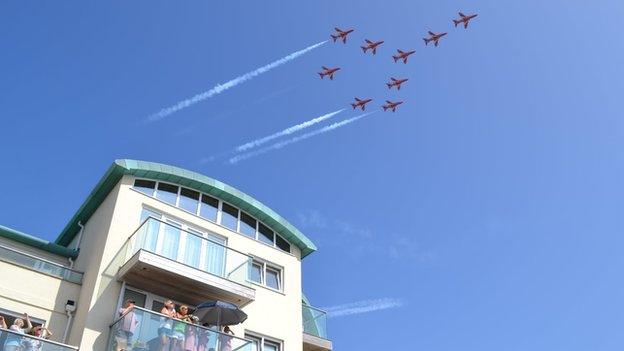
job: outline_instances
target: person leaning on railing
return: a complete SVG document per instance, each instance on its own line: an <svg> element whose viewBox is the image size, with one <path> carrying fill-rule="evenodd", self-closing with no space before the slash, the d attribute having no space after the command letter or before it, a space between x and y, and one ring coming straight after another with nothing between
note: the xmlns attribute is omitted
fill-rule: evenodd
<svg viewBox="0 0 624 351"><path fill-rule="evenodd" d="M115 333L116 351L123 351L128 350L127 347L132 344L132 337L134 333L139 322L133 310L135 306L135 301L132 299L127 299L124 303L123 307L119 311L119 315L122 319L118 324Z"/></svg>
<svg viewBox="0 0 624 351"><path fill-rule="evenodd" d="M23 351L41 351L43 346L43 341L40 339L48 339L52 336L52 332L46 327L40 326L34 326L29 334L35 337L22 337L22 343Z"/></svg>
<svg viewBox="0 0 624 351"><path fill-rule="evenodd" d="M13 324L9 329L15 333L9 333L5 342L3 351L22 351L22 338L15 334L25 334L31 330L33 326L27 313L24 313L24 319L16 318ZM24 328L24 324L26 324L26 328Z"/></svg>

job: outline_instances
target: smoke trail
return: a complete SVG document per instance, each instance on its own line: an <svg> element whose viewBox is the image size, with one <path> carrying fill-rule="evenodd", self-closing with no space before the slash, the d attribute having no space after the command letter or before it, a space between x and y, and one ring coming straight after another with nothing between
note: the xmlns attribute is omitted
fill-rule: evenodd
<svg viewBox="0 0 624 351"><path fill-rule="evenodd" d="M241 161L272 151L280 149L288 145L313 137L317 135L326 133L356 121L376 112L376 111L356 116L330 125L287 140L273 144L269 146L253 151L237 155L229 159L227 163L235 164Z"/></svg>
<svg viewBox="0 0 624 351"><path fill-rule="evenodd" d="M341 109L304 122L290 127L283 130L262 138L251 141L247 143L241 145L235 148L235 152L242 152L259 146L277 138L291 134L326 120L345 110L346 109Z"/></svg>
<svg viewBox="0 0 624 351"><path fill-rule="evenodd" d="M280 59L270 63L255 70L244 74L224 83L217 85L209 90L196 95L190 98L181 101L169 107L164 108L147 118L147 122L154 122L162 119L180 110L202 101L247 81L259 75L267 72L275 68L295 59L300 56L319 47L328 41L323 41L303 49L290 54Z"/></svg>
<svg viewBox="0 0 624 351"><path fill-rule="evenodd" d="M387 298L382 298L378 299L361 301L323 308L327 311L329 318L336 317L346 316L365 313L394 308L402 307L404 303L401 299Z"/></svg>

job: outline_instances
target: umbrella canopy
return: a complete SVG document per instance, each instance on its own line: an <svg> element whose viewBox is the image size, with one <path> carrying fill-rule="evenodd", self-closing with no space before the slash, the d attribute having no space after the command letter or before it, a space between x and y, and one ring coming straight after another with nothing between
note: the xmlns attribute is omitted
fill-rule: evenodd
<svg viewBox="0 0 624 351"><path fill-rule="evenodd" d="M247 315L235 305L227 302L219 301L208 301L198 305L194 313L199 319L202 324L207 324L219 326L228 325L233 325L241 323L247 319Z"/></svg>

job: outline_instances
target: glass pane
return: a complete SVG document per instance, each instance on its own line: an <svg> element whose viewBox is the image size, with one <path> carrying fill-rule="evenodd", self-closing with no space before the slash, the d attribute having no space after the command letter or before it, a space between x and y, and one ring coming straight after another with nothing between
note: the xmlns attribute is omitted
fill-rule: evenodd
<svg viewBox="0 0 624 351"><path fill-rule="evenodd" d="M160 254L164 256L173 260L176 260L178 251L180 235L180 228L173 225L166 225L163 231L163 237L161 250Z"/></svg>
<svg viewBox="0 0 624 351"><path fill-rule="evenodd" d="M253 217L249 215L244 212L241 212L241 214L240 233L253 238L255 239L256 235L256 221Z"/></svg>
<svg viewBox="0 0 624 351"><path fill-rule="evenodd" d="M128 299L132 299L135 301L135 305L141 307L145 307L146 299L146 295L135 291L130 289L125 289L122 304Z"/></svg>
<svg viewBox="0 0 624 351"><path fill-rule="evenodd" d="M152 196L153 196L155 185L156 187L156 182L154 181L140 179L136 179L134 183L134 184L133 188L147 195Z"/></svg>
<svg viewBox="0 0 624 351"><path fill-rule="evenodd" d="M179 207L183 209L192 213L196 214L199 201L200 193L196 191L186 188L182 188L180 192L180 196Z"/></svg>
<svg viewBox="0 0 624 351"><path fill-rule="evenodd" d="M209 234L208 236L209 240L206 240L206 254L205 267L208 272L220 276L224 276L225 260L225 253L226 247L218 244L219 243L225 245L225 241L223 238Z"/></svg>
<svg viewBox="0 0 624 351"><path fill-rule="evenodd" d="M221 224L226 227L235 231L237 230L238 214L238 209L232 206L222 202L222 209Z"/></svg>
<svg viewBox="0 0 624 351"><path fill-rule="evenodd" d="M164 307L164 303L160 301L154 300L153 299L151 310L156 312L160 313L163 307Z"/></svg>
<svg viewBox="0 0 624 351"><path fill-rule="evenodd" d="M186 264L199 269L201 251L201 247L203 239L199 236L188 233L186 233L186 242L184 254L184 258L183 262Z"/></svg>
<svg viewBox="0 0 624 351"><path fill-rule="evenodd" d="M173 205L177 204L176 203L178 188L177 186L166 183L159 183L158 188L156 192L156 198Z"/></svg>
<svg viewBox="0 0 624 351"><path fill-rule="evenodd" d="M259 222L259 232L258 239L263 242L268 244L273 245L273 239L274 235L272 230L263 224Z"/></svg>
<svg viewBox="0 0 624 351"><path fill-rule="evenodd" d="M202 195L201 202L200 212L200 216L211 221L216 222L219 202L217 199L211 197L206 195Z"/></svg>
<svg viewBox="0 0 624 351"><path fill-rule="evenodd" d="M284 239L281 236L277 235L276 236L276 246L280 249L286 252L289 252L290 254L290 244Z"/></svg>
<svg viewBox="0 0 624 351"><path fill-rule="evenodd" d="M272 288L278 290L280 289L279 278L280 276L279 272L271 269L267 268L266 273L266 284L267 286Z"/></svg>
<svg viewBox="0 0 624 351"><path fill-rule="evenodd" d="M158 213L147 209L143 209L141 215L141 223L144 223L142 228L139 229L135 243L135 249L132 251L136 251L139 249L144 249L151 252L156 252L156 246L160 224L159 220L146 220L150 217L160 219L161 215Z"/></svg>
<svg viewBox="0 0 624 351"><path fill-rule="evenodd" d="M259 264L254 262L251 267L250 270L250 280L260 284L262 283L262 265Z"/></svg>
<svg viewBox="0 0 624 351"><path fill-rule="evenodd" d="M278 351L279 349L279 345L271 342L269 342L265 340L264 346L263 350L266 351Z"/></svg>

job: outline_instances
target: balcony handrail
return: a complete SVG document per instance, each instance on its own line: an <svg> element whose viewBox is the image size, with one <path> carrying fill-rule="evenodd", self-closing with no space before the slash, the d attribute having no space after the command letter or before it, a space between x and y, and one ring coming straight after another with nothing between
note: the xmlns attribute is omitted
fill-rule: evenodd
<svg viewBox="0 0 624 351"><path fill-rule="evenodd" d="M65 344L47 339L35 336L28 334L24 334L13 331L14 330L0 328L0 332L7 332L16 335L16 336L21 338L26 337L28 338L40 340L46 343L54 344L55 345L60 346L74 350L79 350L79 348L78 347Z"/></svg>
<svg viewBox="0 0 624 351"><path fill-rule="evenodd" d="M311 309L315 310L324 314L328 314L328 312L320 308L316 307L303 303L302 304L303 306Z"/></svg>
<svg viewBox="0 0 624 351"><path fill-rule="evenodd" d="M114 322L108 327L111 328L126 316L126 315L134 310L139 310L145 312L149 314L160 316L160 317L169 319L174 320L179 323L181 323L206 330L210 332L228 336L229 337L240 340L244 342L250 342L249 340L242 338L236 336L231 334L226 334L222 332L211 329L198 324L189 323L185 321L156 312L139 306L135 306L135 307L116 319L115 318Z"/></svg>
<svg viewBox="0 0 624 351"><path fill-rule="evenodd" d="M208 241L224 248L231 251L236 252L247 257L252 260L254 259L251 255L244 253L240 251L227 246L198 234L176 226L174 226L167 222L149 215L140 225L129 237L127 240L128 242L148 220L152 219L161 223L168 226L174 227L179 230L188 234L193 235L203 240Z"/></svg>
<svg viewBox="0 0 624 351"><path fill-rule="evenodd" d="M22 255L56 266L76 273L83 274L84 274L84 272L68 267L41 257L30 254L21 250L6 246L2 244L0 244L0 248L2 248Z"/></svg>

